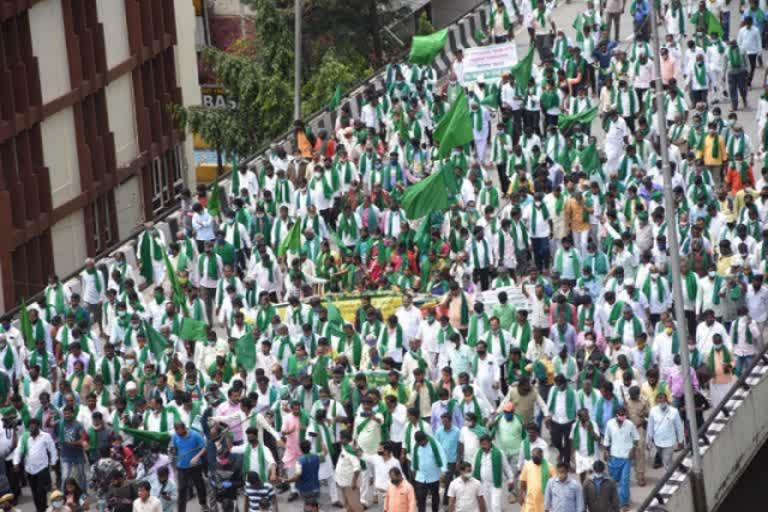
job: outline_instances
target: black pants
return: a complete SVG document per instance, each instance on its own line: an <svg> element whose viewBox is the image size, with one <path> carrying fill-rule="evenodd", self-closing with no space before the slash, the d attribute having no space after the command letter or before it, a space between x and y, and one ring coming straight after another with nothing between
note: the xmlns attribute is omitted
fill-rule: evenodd
<svg viewBox="0 0 768 512"><path fill-rule="evenodd" d="M502 194L505 194L509 192L510 179L506 171L506 163L497 164L497 170L502 191Z"/></svg>
<svg viewBox="0 0 768 512"><path fill-rule="evenodd" d="M685 310L685 315L687 330L688 335L691 336L692 334L695 335L697 325L695 312L691 310Z"/></svg>
<svg viewBox="0 0 768 512"><path fill-rule="evenodd" d="M749 62L750 66L749 68L747 80L747 87L751 87L755 69L757 65L757 54L749 54L747 55Z"/></svg>
<svg viewBox="0 0 768 512"><path fill-rule="evenodd" d="M557 126L559 115L553 115L545 113L545 130L551 126Z"/></svg>
<svg viewBox="0 0 768 512"><path fill-rule="evenodd" d="M473 271L473 277L475 282L479 283L481 288L484 291L489 289L490 283L490 272L489 268L478 268Z"/></svg>
<svg viewBox="0 0 768 512"><path fill-rule="evenodd" d="M320 214L329 228L336 229L336 223L337 211L335 206L330 208L320 211ZM317 233L316 236L320 236Z"/></svg>
<svg viewBox="0 0 768 512"><path fill-rule="evenodd" d="M635 88L635 91L638 98L638 100L640 107L640 111L643 111L647 106L644 105L644 98L645 94L648 89L646 88Z"/></svg>
<svg viewBox="0 0 768 512"><path fill-rule="evenodd" d="M28 481L33 498L35 506L37 512L44 512L47 508L47 498L48 494L51 490L52 483L49 469L46 468L36 474L25 473Z"/></svg>
<svg viewBox="0 0 768 512"><path fill-rule="evenodd" d="M207 508L206 493L206 486L203 478L202 467L198 465L194 467L185 469L178 469L178 512L186 512L186 508L188 497L188 493L194 485L199 503L202 508Z"/></svg>
<svg viewBox="0 0 768 512"><path fill-rule="evenodd" d="M15 499L18 501L21 496L22 482L22 473L14 471L13 465L12 461L5 461L6 469L6 474L8 478L11 492L15 495Z"/></svg>
<svg viewBox="0 0 768 512"><path fill-rule="evenodd" d="M550 254L549 245L549 237L542 237L540 238L531 238L533 246L534 260L537 268L540 273L549 267Z"/></svg>
<svg viewBox="0 0 768 512"><path fill-rule="evenodd" d="M209 325L214 325L215 311L214 303L215 303L216 288L208 288L202 285L200 286L201 294L202 298L205 306L207 317L209 321Z"/></svg>
<svg viewBox="0 0 768 512"><path fill-rule="evenodd" d="M446 479L445 477L446 484L444 489L443 498L443 505L448 505L448 488L450 483L454 478L456 470L456 463L454 462L452 463L448 463L447 466Z"/></svg>
<svg viewBox="0 0 768 512"><path fill-rule="evenodd" d="M635 130L635 117L633 116L623 116L623 117L628 128L633 134Z"/></svg>
<svg viewBox="0 0 768 512"><path fill-rule="evenodd" d="M432 505L432 512L439 512L440 504L439 485L439 481L429 483L415 482L414 488L416 499L418 512L426 512L427 495L431 495Z"/></svg>
<svg viewBox="0 0 768 512"><path fill-rule="evenodd" d="M541 135L540 111L523 110L523 115L524 129L529 127L533 129L534 133Z"/></svg>
<svg viewBox="0 0 768 512"><path fill-rule="evenodd" d="M551 437L553 447L558 450L558 462L563 462L570 465L571 452L570 433L573 423L573 422L562 424L552 421L551 424Z"/></svg>
<svg viewBox="0 0 768 512"><path fill-rule="evenodd" d="M729 71L727 78L728 82L729 94L733 110L738 110L738 99L740 95L745 106L747 103L747 94L748 90L747 85L747 71L743 69L738 71Z"/></svg>
<svg viewBox="0 0 768 512"><path fill-rule="evenodd" d="M707 104L708 90L696 90L691 92L691 96L692 102L694 106L700 102Z"/></svg>

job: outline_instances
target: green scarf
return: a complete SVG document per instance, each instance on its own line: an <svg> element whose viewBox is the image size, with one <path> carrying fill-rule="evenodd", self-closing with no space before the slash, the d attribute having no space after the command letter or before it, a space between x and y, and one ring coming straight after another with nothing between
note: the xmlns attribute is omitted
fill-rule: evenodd
<svg viewBox="0 0 768 512"><path fill-rule="evenodd" d="M315 445L315 451L321 458L321 462L324 458L322 451L322 444L324 443L326 447L327 455L331 457L333 456L333 443L328 426L313 419L314 430L316 434Z"/></svg>
<svg viewBox="0 0 768 512"><path fill-rule="evenodd" d="M701 86L707 86L707 79L706 68L703 62L699 63L696 63L694 67L694 74L696 82Z"/></svg>
<svg viewBox="0 0 768 512"><path fill-rule="evenodd" d="M525 354L527 350L531 337L531 328L530 324L527 320L521 328L519 322L515 322L511 330L511 334L518 342L522 353Z"/></svg>
<svg viewBox="0 0 768 512"><path fill-rule="evenodd" d="M30 357L30 366L39 365L40 367L40 375L44 376L45 378L49 378L49 360L48 353L42 354L35 350Z"/></svg>
<svg viewBox="0 0 768 512"><path fill-rule="evenodd" d="M471 248L473 260L473 265L475 269L487 268L490 264L489 251L489 247L487 242L484 238L482 241L484 249L484 261L482 262L480 261L479 256L477 249L478 242L476 239L471 242Z"/></svg>
<svg viewBox="0 0 768 512"><path fill-rule="evenodd" d="M443 461L439 451L438 445L432 436L427 435L427 438L432 450L433 457L434 457L436 466L439 468L443 468ZM413 470L418 473L419 469L419 447L418 445L414 447L412 460L413 466Z"/></svg>
<svg viewBox="0 0 768 512"><path fill-rule="evenodd" d="M582 427L581 422L577 422L575 426L573 435L572 440L572 446L575 451L579 450L581 445L580 442L581 442L580 433ZM591 428L585 428L587 435L587 452L589 456L593 456L595 452L595 447L594 436Z"/></svg>
<svg viewBox="0 0 768 512"><path fill-rule="evenodd" d="M657 301L661 304L663 304L665 297L665 292L663 282L660 277L656 282ZM650 299L651 295L652 280L649 274L644 283L643 288L643 292L648 299Z"/></svg>
<svg viewBox="0 0 768 512"><path fill-rule="evenodd" d="M262 444L258 444L257 451L258 472L262 482L267 482L268 480L266 460ZM244 450L243 461L243 476L247 475L251 468L251 463L252 447L249 442Z"/></svg>
<svg viewBox="0 0 768 512"><path fill-rule="evenodd" d="M633 336L635 338L644 331L641 324L637 317L633 316L632 318ZM616 335L623 340L623 336L626 319L622 316L619 320L616 327Z"/></svg>
<svg viewBox="0 0 768 512"><path fill-rule="evenodd" d="M97 273L97 269L95 267L86 269L86 273L92 276L94 280L94 284L96 289L98 293L102 293L102 287L101 282L99 278L100 277Z"/></svg>
<svg viewBox="0 0 768 512"><path fill-rule="evenodd" d="M5 351L3 359L3 363L5 367L9 371L13 369L15 360L12 347L9 345L7 345Z"/></svg>
<svg viewBox="0 0 768 512"><path fill-rule="evenodd" d="M715 368L715 352L717 349L713 346L708 356L708 360L707 365L709 369L714 376ZM731 364L732 360L732 356L728 348L721 344L723 353L723 365Z"/></svg>
<svg viewBox="0 0 768 512"><path fill-rule="evenodd" d="M154 271L153 268L153 261L159 261L163 259L162 249L155 236L152 232L145 230L142 236L140 255L141 267L141 273L145 280L149 283L153 282Z"/></svg>
<svg viewBox="0 0 768 512"><path fill-rule="evenodd" d="M555 268L560 275L563 276L564 264L564 258L566 251L568 254L572 272L574 276L580 276L580 265L579 258L578 254L576 250L572 248L568 250L561 248L557 253L555 260Z"/></svg>
<svg viewBox="0 0 768 512"><path fill-rule="evenodd" d="M492 467L493 481L494 488L500 489L502 485L502 452L496 447L492 446L490 451ZM484 451L481 449L477 451L474 463L474 468L473 477L479 481L481 480L480 474L482 459Z"/></svg>
<svg viewBox="0 0 768 512"><path fill-rule="evenodd" d="M210 254L206 253L201 255L198 262L198 273L201 277L206 276L210 279L214 280L218 280L219 276L218 261L216 255L213 253Z"/></svg>
<svg viewBox="0 0 768 512"><path fill-rule="evenodd" d="M733 325L732 332L733 330L732 338L732 342L733 346L738 345L739 341L739 325L742 319L741 317L737 318ZM748 319L747 324L745 330L745 339L747 344L753 345L753 336L750 327Z"/></svg>
<svg viewBox="0 0 768 512"><path fill-rule="evenodd" d="M574 390L567 386L565 393L566 393L566 414L569 421L573 421L576 417L576 394ZM555 385L552 389L549 400L548 406L551 412L554 411L558 395L560 391Z"/></svg>
<svg viewBox="0 0 768 512"><path fill-rule="evenodd" d="M337 351L340 354L344 352L346 348L346 343L351 343L352 347L353 361L353 365L357 368L359 368L361 362L362 352L362 342L359 336L355 333L350 337L346 335L341 337L339 340Z"/></svg>
<svg viewBox="0 0 768 512"><path fill-rule="evenodd" d="M537 221L537 214L540 209L542 216L545 221L549 220L550 216L548 209L545 203L542 201L540 206L536 206L535 202L532 206L531 223L531 229L534 233L536 231Z"/></svg>
<svg viewBox="0 0 768 512"><path fill-rule="evenodd" d="M354 449L351 444L346 444L342 446L342 447L344 451L358 459L362 470L366 470L367 466L365 462L362 458L358 456L357 452Z"/></svg>
<svg viewBox="0 0 768 512"><path fill-rule="evenodd" d="M389 349L389 326L383 328L381 333L380 352L382 357L386 357ZM398 324L395 329L395 335L396 339L395 344L395 349L403 349L403 332L402 327Z"/></svg>
<svg viewBox="0 0 768 512"><path fill-rule="evenodd" d="M487 334L490 330L490 321L487 314L483 313L481 316L476 313L470 316L467 338L467 344L473 348L479 340L477 340L478 332L478 321L482 319L483 325L483 333Z"/></svg>
<svg viewBox="0 0 768 512"><path fill-rule="evenodd" d="M731 69L736 70L742 68L743 64L741 52L739 48L730 45L727 52L727 56L729 60L729 65Z"/></svg>
<svg viewBox="0 0 768 512"><path fill-rule="evenodd" d="M688 296L689 300L694 301L696 298L698 288L698 284L696 276L693 271L689 271L685 278L686 292Z"/></svg>

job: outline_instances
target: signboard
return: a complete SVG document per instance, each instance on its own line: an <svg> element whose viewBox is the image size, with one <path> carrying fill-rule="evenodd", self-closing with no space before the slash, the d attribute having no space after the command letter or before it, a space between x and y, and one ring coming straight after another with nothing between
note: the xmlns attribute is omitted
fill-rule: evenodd
<svg viewBox="0 0 768 512"><path fill-rule="evenodd" d="M229 108L236 108L237 106L236 102L226 99L224 88L214 85L203 85L201 88L201 92L202 106L206 107Z"/></svg>
<svg viewBox="0 0 768 512"><path fill-rule="evenodd" d="M471 83L481 79L485 81L494 81L500 79L503 72L508 71L511 67L517 63L517 52L514 43L504 43L504 44L467 48L464 49L463 70L464 68L464 80L465 84Z"/></svg>

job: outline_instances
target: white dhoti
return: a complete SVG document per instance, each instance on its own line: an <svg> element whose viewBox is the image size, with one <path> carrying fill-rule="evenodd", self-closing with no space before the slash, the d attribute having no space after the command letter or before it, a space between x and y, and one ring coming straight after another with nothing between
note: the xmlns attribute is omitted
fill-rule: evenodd
<svg viewBox="0 0 768 512"><path fill-rule="evenodd" d="M154 285L157 286L161 285L165 279L166 275L166 267L164 261L153 261L153 277Z"/></svg>
<svg viewBox="0 0 768 512"><path fill-rule="evenodd" d="M475 132L474 139L476 152L477 162L484 162L487 146L487 142L488 134L485 132L479 133Z"/></svg>
<svg viewBox="0 0 768 512"><path fill-rule="evenodd" d="M713 408L718 406L730 389L733 384L732 382L723 384L716 384L710 381L710 401Z"/></svg>
<svg viewBox="0 0 768 512"><path fill-rule="evenodd" d="M483 493L486 503L486 509L490 512L502 512L502 488L495 488L492 482L481 482Z"/></svg>
<svg viewBox="0 0 768 512"><path fill-rule="evenodd" d="M575 453L575 465L577 474L581 474L592 470L592 467L595 461L595 457L584 454L584 456L581 452L577 451Z"/></svg>
<svg viewBox="0 0 768 512"><path fill-rule="evenodd" d="M623 149L623 145L607 143L605 144L606 160L605 169L608 176L611 178L615 177L622 158L624 154Z"/></svg>

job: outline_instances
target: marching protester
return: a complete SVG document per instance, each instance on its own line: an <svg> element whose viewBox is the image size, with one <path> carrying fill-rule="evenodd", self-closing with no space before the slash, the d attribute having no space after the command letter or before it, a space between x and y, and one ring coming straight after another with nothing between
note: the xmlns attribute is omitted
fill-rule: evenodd
<svg viewBox="0 0 768 512"><path fill-rule="evenodd" d="M241 502L248 511L372 509L394 512L514 510L564 512L628 510L640 500L631 485L646 486L654 466L668 469L690 435L684 411L684 382L694 383L698 414L721 403L741 376L750 370L767 339L768 299L768 92L748 104L763 52L760 31L766 16L755 3L736 19L736 5L664 3L662 52L655 56L649 44L652 1L592 3L564 26L556 2L492 1L486 43L514 46L514 59L494 77L475 74L466 52L458 51L445 77L425 61L388 63L383 85L365 84L358 110L344 102L331 131L298 121L294 135L254 161L239 163L226 186L217 182L210 198L184 194L189 217L176 234L148 221L132 249L121 249L105 265L90 259L71 283L51 274L41 297L18 316L0 318L0 456L0 503L6 511L31 497L35 510L184 511L195 504L205 512ZM668 133L671 183L664 180L661 133ZM682 279L683 318L675 312L674 274ZM669 240L676 233L682 266L673 269ZM620 24L632 22L632 41L619 40ZM690 351L690 376L682 372L681 345ZM665 188L674 196L674 212L666 211Z"/></svg>

